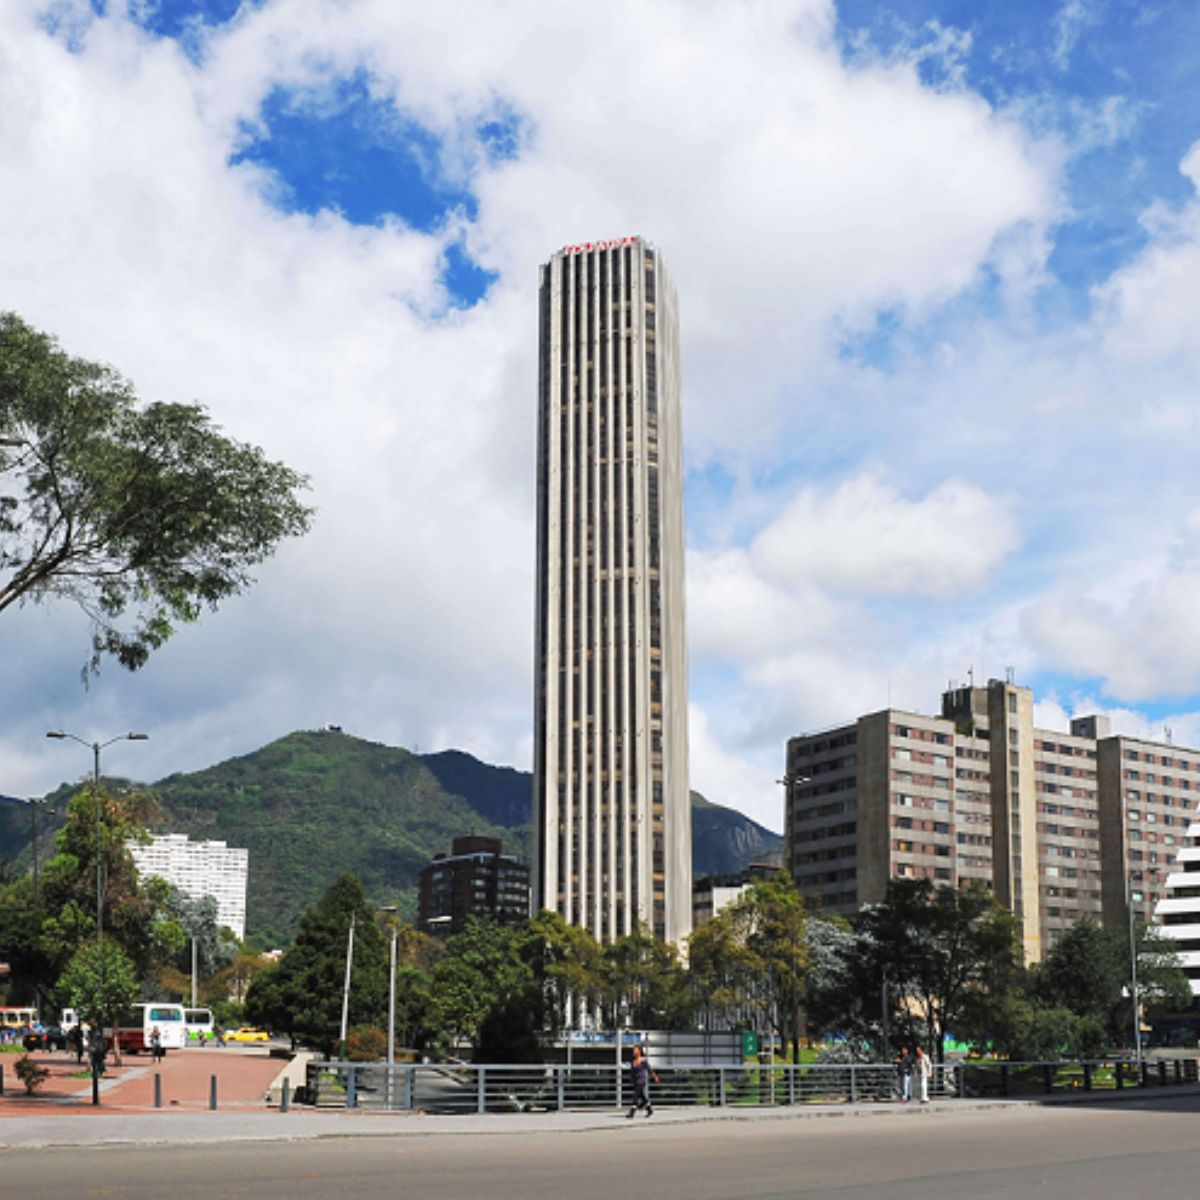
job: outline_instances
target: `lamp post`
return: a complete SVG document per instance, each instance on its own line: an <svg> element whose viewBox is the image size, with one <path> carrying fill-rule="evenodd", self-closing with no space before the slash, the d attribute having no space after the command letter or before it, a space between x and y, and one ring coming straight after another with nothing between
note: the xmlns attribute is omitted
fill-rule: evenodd
<svg viewBox="0 0 1200 1200"><path fill-rule="evenodd" d="M121 740L138 741L148 740L148 734L131 732L119 735L102 742L95 741L90 742L71 733L60 730L47 731L46 738L61 740L69 739L91 750L93 754L93 788L96 807L96 886L97 908L97 942L101 943L103 932L103 886L102 863L102 810L99 791L100 779L100 754L103 749Z"/></svg>
<svg viewBox="0 0 1200 1200"><path fill-rule="evenodd" d="M1139 1072L1141 1068L1142 1054L1140 1020L1140 1003L1137 966L1137 953L1134 910L1134 903L1142 901L1142 893L1134 890L1132 877L1128 881L1128 900L1129 934L1131 969L1131 996L1133 1019L1135 1056Z"/></svg>
<svg viewBox="0 0 1200 1200"><path fill-rule="evenodd" d="M392 1106L393 1084L395 1057L395 1022L397 977L397 943L398 933L394 918L390 926L388 1022L387 1029L387 1066L386 1107L390 1110ZM397 912L397 905L379 907L379 912L394 917Z"/></svg>
<svg viewBox="0 0 1200 1200"><path fill-rule="evenodd" d="M339 1061L345 1061L349 1001L352 969L356 914L352 912L349 926L340 1028L339 1047Z"/></svg>

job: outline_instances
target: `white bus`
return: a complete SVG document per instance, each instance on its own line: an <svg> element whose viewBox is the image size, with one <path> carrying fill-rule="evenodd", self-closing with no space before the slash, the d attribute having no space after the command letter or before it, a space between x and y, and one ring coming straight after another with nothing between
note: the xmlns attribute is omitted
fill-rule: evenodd
<svg viewBox="0 0 1200 1200"><path fill-rule="evenodd" d="M213 1015L210 1009L204 1008L193 1009L188 1007L185 1011L185 1036L187 1041L196 1041L202 1045L212 1036L214 1027Z"/></svg>
<svg viewBox="0 0 1200 1200"><path fill-rule="evenodd" d="M115 1032L118 1036L121 1049L133 1054L150 1047L151 1032L157 1027L160 1033L161 1045L164 1050L182 1048L186 1043L185 1008L180 1004L165 1001L134 1004L123 1016Z"/></svg>

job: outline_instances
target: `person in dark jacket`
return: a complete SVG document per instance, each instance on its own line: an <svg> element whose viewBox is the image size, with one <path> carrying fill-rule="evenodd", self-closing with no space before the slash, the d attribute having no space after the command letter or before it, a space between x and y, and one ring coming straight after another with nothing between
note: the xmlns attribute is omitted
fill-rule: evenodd
<svg viewBox="0 0 1200 1200"><path fill-rule="evenodd" d="M638 1109L645 1107L647 1119L653 1115L653 1109L649 1095L649 1086L652 1078L655 1084L659 1084L659 1079L650 1066L647 1056L640 1045L635 1045L632 1054L630 1073L634 1102L626 1116L632 1120Z"/></svg>
<svg viewBox="0 0 1200 1200"><path fill-rule="evenodd" d="M902 1046L895 1062L899 1086L901 1102L908 1103L911 1096L912 1075L914 1067L914 1061L907 1046Z"/></svg>

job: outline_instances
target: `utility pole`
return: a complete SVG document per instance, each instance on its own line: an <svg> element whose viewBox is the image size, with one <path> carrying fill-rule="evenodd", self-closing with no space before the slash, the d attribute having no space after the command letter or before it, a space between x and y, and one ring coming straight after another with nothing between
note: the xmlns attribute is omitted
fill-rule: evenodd
<svg viewBox="0 0 1200 1200"><path fill-rule="evenodd" d="M339 1061L345 1061L345 1052L347 1033L349 1000L352 968L356 913L352 913L349 927L340 1029L339 1048Z"/></svg>

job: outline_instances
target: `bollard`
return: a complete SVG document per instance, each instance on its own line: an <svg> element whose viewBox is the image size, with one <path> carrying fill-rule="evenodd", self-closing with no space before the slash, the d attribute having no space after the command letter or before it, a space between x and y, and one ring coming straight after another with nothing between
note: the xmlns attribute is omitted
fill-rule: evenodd
<svg viewBox="0 0 1200 1200"><path fill-rule="evenodd" d="M1007 1064L1001 1064L1000 1071L1000 1083L1001 1095L1007 1097L1009 1094L1009 1072Z"/></svg>
<svg viewBox="0 0 1200 1200"><path fill-rule="evenodd" d="M2 1096L4 1092L4 1077L3 1066L4 1065L0 1064L0 1096Z"/></svg>
<svg viewBox="0 0 1200 1200"><path fill-rule="evenodd" d="M1084 1087L1085 1091L1092 1091L1092 1067L1091 1063L1084 1062L1083 1067Z"/></svg>
<svg viewBox="0 0 1200 1200"><path fill-rule="evenodd" d="M1123 1062L1119 1060L1114 1063L1114 1078L1116 1091L1123 1089Z"/></svg>
<svg viewBox="0 0 1200 1200"><path fill-rule="evenodd" d="M1043 1064L1043 1086L1045 1094L1051 1094L1053 1090L1053 1079L1054 1069L1051 1064Z"/></svg>
<svg viewBox="0 0 1200 1200"><path fill-rule="evenodd" d="M162 1078L161 1074L156 1072L154 1075L154 1092L153 1107L157 1109L162 1108Z"/></svg>
<svg viewBox="0 0 1200 1200"><path fill-rule="evenodd" d="M349 1070L346 1092L346 1109L352 1109L357 1107L357 1076L356 1069L352 1066Z"/></svg>
<svg viewBox="0 0 1200 1200"><path fill-rule="evenodd" d="M290 1079L286 1077L282 1081L280 1104L280 1112L287 1113L290 1107Z"/></svg>
<svg viewBox="0 0 1200 1200"><path fill-rule="evenodd" d="M218 1079L215 1073L210 1078L210 1086L209 1107L210 1111L216 1111L218 1107Z"/></svg>
<svg viewBox="0 0 1200 1200"><path fill-rule="evenodd" d="M1173 1070L1174 1076L1174 1083L1178 1084L1182 1083L1182 1062L1177 1058L1174 1062Z"/></svg>
<svg viewBox="0 0 1200 1200"><path fill-rule="evenodd" d="M1142 1059L1140 1071L1140 1086L1144 1088L1149 1086L1149 1063Z"/></svg>

